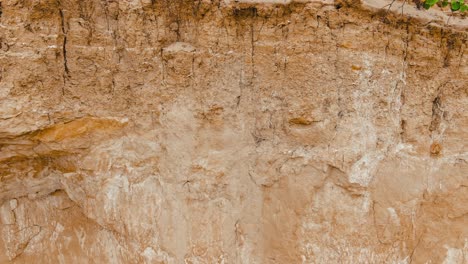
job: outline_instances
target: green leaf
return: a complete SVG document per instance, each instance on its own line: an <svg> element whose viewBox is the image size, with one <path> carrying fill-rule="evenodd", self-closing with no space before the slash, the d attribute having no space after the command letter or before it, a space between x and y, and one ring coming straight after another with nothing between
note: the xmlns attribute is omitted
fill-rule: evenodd
<svg viewBox="0 0 468 264"><path fill-rule="evenodd" d="M464 3L464 0L459 0L459 2L461 5L462 7Z"/></svg>
<svg viewBox="0 0 468 264"><path fill-rule="evenodd" d="M445 0L442 2L442 6L445 7L450 3L446 0Z"/></svg>
<svg viewBox="0 0 468 264"><path fill-rule="evenodd" d="M432 6L436 4L439 0L426 0L425 3L426 4L430 6Z"/></svg>
<svg viewBox="0 0 468 264"><path fill-rule="evenodd" d="M451 9L452 11L456 11L460 9L461 5L460 6L460 2L456 1L452 1L451 4Z"/></svg>
<svg viewBox="0 0 468 264"><path fill-rule="evenodd" d="M429 5L426 3L424 3L423 6L426 10L430 9L431 5Z"/></svg>
<svg viewBox="0 0 468 264"><path fill-rule="evenodd" d="M468 6L467 5L463 5L462 7L461 5L460 12L464 12L468 10Z"/></svg>

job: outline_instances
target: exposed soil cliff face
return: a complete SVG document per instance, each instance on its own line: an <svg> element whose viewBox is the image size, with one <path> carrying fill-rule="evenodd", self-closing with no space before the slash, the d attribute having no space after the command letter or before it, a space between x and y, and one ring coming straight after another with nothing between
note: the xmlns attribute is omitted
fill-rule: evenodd
<svg viewBox="0 0 468 264"><path fill-rule="evenodd" d="M357 2L276 1L88 0L2 0L0 9L0 263L33 263L428 263L468 263L468 109L466 28L414 16L376 10Z"/></svg>

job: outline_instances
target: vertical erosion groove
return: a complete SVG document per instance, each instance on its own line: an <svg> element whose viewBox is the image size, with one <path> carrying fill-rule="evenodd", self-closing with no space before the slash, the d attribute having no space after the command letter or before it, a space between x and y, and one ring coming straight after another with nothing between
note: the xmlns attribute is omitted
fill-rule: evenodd
<svg viewBox="0 0 468 264"><path fill-rule="evenodd" d="M66 83L70 75L67 60L67 30L65 24L64 13L59 0L58 2L60 19L61 21L61 32L63 36L62 46L63 66L64 71L63 74L63 80L62 95L66 94L65 93L65 89Z"/></svg>

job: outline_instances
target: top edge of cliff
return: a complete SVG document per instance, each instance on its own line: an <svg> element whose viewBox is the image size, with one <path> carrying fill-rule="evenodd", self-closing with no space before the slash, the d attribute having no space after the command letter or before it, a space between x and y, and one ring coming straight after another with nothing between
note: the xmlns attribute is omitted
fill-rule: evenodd
<svg viewBox="0 0 468 264"><path fill-rule="evenodd" d="M468 27L468 21L465 14L461 14L448 10L444 10L436 6L428 10L422 8L418 8L412 1L406 0L224 0L225 5L288 5L297 3L308 4L314 4L313 3L325 6L345 5L365 11L376 13L383 12L387 15L399 16L401 17L396 19L411 19L425 25L431 24L461 30L466 30Z"/></svg>

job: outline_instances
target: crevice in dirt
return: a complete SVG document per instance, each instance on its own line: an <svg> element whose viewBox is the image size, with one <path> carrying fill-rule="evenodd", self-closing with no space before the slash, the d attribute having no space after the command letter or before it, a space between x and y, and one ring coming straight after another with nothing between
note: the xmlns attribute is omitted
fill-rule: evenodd
<svg viewBox="0 0 468 264"><path fill-rule="evenodd" d="M70 73L68 65L67 52L67 37L68 29L67 31L65 20L63 8L61 6L61 2L57 1L59 7L59 11L61 27L61 32L63 37L62 46L63 67L64 70L63 75L63 80L62 95L65 95L65 90L67 82L70 77Z"/></svg>
<svg viewBox="0 0 468 264"><path fill-rule="evenodd" d="M251 68L251 75L252 81L255 75L255 62L254 58L255 54L255 48L254 31L254 21L252 21L252 23L250 27L251 37L251 55L250 53L252 67Z"/></svg>
<svg viewBox="0 0 468 264"><path fill-rule="evenodd" d="M406 33L404 41L405 42L404 53L403 59L404 65L405 69L406 68L408 57L408 53L410 41L410 36L411 38L410 31L410 18L406 23L406 28L405 26ZM403 70L405 70L404 68Z"/></svg>
<svg viewBox="0 0 468 264"><path fill-rule="evenodd" d="M22 255L29 245L32 239L33 239L41 233L43 227L39 225L33 225L20 229L22 230L17 231L16 233L22 232L23 230L31 228L39 227L39 229L36 233L32 235L25 241L19 244L17 249L14 251L16 251L13 257L10 258L10 261L14 262L15 261L22 256Z"/></svg>
<svg viewBox="0 0 468 264"><path fill-rule="evenodd" d="M421 234L418 239L416 244L412 250L410 255L409 256L409 264L411 264L413 261L414 254L417 249L419 246L422 239L423 234Z"/></svg>
<svg viewBox="0 0 468 264"><path fill-rule="evenodd" d="M429 127L429 131L432 132L436 131L439 129L440 125L443 115L443 111L441 105L442 104L440 96L436 96L432 102L432 112L431 123Z"/></svg>

